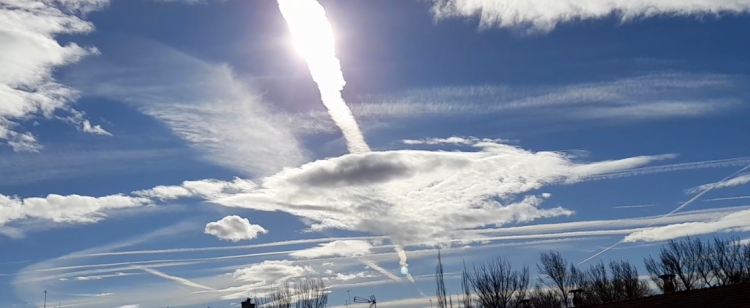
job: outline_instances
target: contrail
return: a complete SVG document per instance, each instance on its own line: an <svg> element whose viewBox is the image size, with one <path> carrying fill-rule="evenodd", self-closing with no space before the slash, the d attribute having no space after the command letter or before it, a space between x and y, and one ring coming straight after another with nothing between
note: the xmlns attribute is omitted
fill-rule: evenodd
<svg viewBox="0 0 750 308"><path fill-rule="evenodd" d="M401 278L393 274L379 266L375 263L372 261L362 258L358 260L364 264L377 271L383 274L387 277L397 282L402 282Z"/></svg>
<svg viewBox="0 0 750 308"><path fill-rule="evenodd" d="M160 271L151 268L145 267L138 267L142 270L153 275L174 281L187 286L193 287L210 291L216 291L215 289L196 283L184 278L169 275Z"/></svg>
<svg viewBox="0 0 750 308"><path fill-rule="evenodd" d="M712 184L712 185L701 192L672 211L662 216L660 220L668 217L684 208L692 203L698 199L702 196L721 184L732 178L738 174L748 169L750 169L750 165L747 166L739 170L717 182ZM586 259L585 259L576 265L580 265L612 249L618 245L624 242L624 238L613 245L608 247ZM646 228L650 227L659 221L656 221L646 226Z"/></svg>
<svg viewBox="0 0 750 308"><path fill-rule="evenodd" d="M335 53L335 46L333 32L326 16L324 8L315 0L277 0L280 10L289 27L295 46L306 60L313 79L318 85L322 101L332 119L341 130L346 141L349 152L354 153L360 153L369 152L370 150L351 111L342 97L341 92L346 83L342 72L340 63Z"/></svg>
<svg viewBox="0 0 750 308"><path fill-rule="evenodd" d="M400 246L397 245L394 247L400 259L399 263L401 267L402 273L404 273L409 281L413 283L416 281L414 279L408 271L407 255L406 254L405 250Z"/></svg>

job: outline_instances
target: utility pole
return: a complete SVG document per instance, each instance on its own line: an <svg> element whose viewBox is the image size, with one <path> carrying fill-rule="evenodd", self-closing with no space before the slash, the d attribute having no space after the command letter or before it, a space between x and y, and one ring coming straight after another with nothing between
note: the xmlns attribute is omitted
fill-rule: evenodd
<svg viewBox="0 0 750 308"><path fill-rule="evenodd" d="M347 290L348 298L347 307L347 308L350 306L348 306L351 302L351 298L350 293L351 290Z"/></svg>
<svg viewBox="0 0 750 308"><path fill-rule="evenodd" d="M433 308L433 302L431 298L430 300L431 308Z"/></svg>
<svg viewBox="0 0 750 308"><path fill-rule="evenodd" d="M44 308L46 308L46 304L47 292L48 291L44 290Z"/></svg>

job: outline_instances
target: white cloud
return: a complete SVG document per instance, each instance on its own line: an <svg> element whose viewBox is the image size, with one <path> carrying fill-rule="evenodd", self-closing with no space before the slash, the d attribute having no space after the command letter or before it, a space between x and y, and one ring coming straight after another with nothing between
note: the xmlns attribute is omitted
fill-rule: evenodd
<svg viewBox="0 0 750 308"><path fill-rule="evenodd" d="M198 197L208 199L220 198L235 194L249 192L253 191L257 189L257 185L251 181L238 178L235 178L232 182L208 179L209 180L185 181L179 186L158 186L151 189L132 192L134 195L162 200L171 200L188 197Z"/></svg>
<svg viewBox="0 0 750 308"><path fill-rule="evenodd" d="M207 234L213 235L222 240L229 240L235 242L242 240L251 240L257 238L261 234L265 234L269 232L266 229L259 225L251 224L249 220L235 215L227 216L218 221L206 224L204 231Z"/></svg>
<svg viewBox="0 0 750 308"><path fill-rule="evenodd" d="M102 8L107 4L108 0L45 1L39 0L2 0L0 8L0 37L4 37L0 44L0 129L0 141L5 141L16 151L26 151L35 152L43 147L37 143L37 138L28 132L19 131L19 122L37 116L52 118L55 111L61 110L73 113L79 127L84 131L101 134L104 130L97 126L93 126L70 106L77 98L76 91L57 82L52 76L52 71L56 68L78 62L82 57L98 52L93 48L85 48L73 43L62 46L55 40L55 36L65 34L87 33L94 29L93 25L77 16L83 13Z"/></svg>
<svg viewBox="0 0 750 308"><path fill-rule="evenodd" d="M684 192L687 194L697 194L713 187L713 189L724 188L743 185L749 183L750 183L750 172L745 174L741 174L728 180L717 183L711 183L702 185L688 189Z"/></svg>
<svg viewBox="0 0 750 308"><path fill-rule="evenodd" d="M263 179L254 190L208 201L228 206L267 211L284 211L311 221L311 230L335 228L392 236L397 242L404 242L448 239L451 230L469 229L492 225L498 226L516 222L527 222L541 218L571 215L572 211L559 207L547 209L539 207L545 198L525 194L551 184L575 182L587 176L630 169L658 160L672 158L672 155L635 157L618 160L589 163L572 162L568 154L555 152L531 152L512 146L488 142L474 144L477 152L437 152L406 150L347 155L318 161L295 168L288 168L273 176Z"/></svg>
<svg viewBox="0 0 750 308"><path fill-rule="evenodd" d="M231 168L245 175L263 176L275 173L285 167L298 165L306 161L306 157L284 116L277 112L263 100L261 91L253 87L252 83L237 76L229 66L208 63L158 43L143 39L123 38L109 47L116 51L120 45L138 49L138 53L119 54L115 57L102 56L85 60L64 77L66 81L82 91L82 96L104 97L130 104L148 115L165 122L174 133L205 154L204 158L213 163Z"/></svg>
<svg viewBox="0 0 750 308"><path fill-rule="evenodd" d="M352 257L361 256L369 254L373 246L369 242L360 240L338 240L328 243L322 244L317 247L301 250L291 253L290 256L297 258L314 258L338 256L341 257Z"/></svg>
<svg viewBox="0 0 750 308"><path fill-rule="evenodd" d="M133 273L125 273L119 272L114 274L108 275L85 276L81 276L75 277L76 280L81 281L99 280L107 278L123 277L127 276L136 275ZM58 279L62 281L68 280L69 279L63 278Z"/></svg>
<svg viewBox="0 0 750 308"><path fill-rule="evenodd" d="M682 223L647 229L635 232L627 236L624 241L629 242L645 241L648 242L661 241L686 236L698 235L729 231L750 231L750 210L742 210L711 221Z"/></svg>
<svg viewBox="0 0 750 308"><path fill-rule="evenodd" d="M64 196L55 194L51 194L44 198L32 197L23 199L12 196L0 195L0 225L17 220L28 219L40 219L49 220L60 223L91 223L99 220L106 216L106 211L144 206L152 202L147 198L126 196L121 194L98 197L71 195Z"/></svg>
<svg viewBox="0 0 750 308"><path fill-rule="evenodd" d="M521 116L559 120L593 120L608 119L631 120L649 120L670 117L694 117L723 112L741 105L740 89L748 87L748 81L742 77L716 74L660 73L603 81L565 85L524 87L516 86L493 85L415 89L404 92L362 96L350 106L355 116L365 123L376 121L431 116L491 115L511 120ZM323 112L314 112L301 116L307 128L326 127L309 124L318 121L326 121Z"/></svg>
<svg viewBox="0 0 750 308"><path fill-rule="evenodd" d="M123 305L116 308L140 308L140 305L138 304L130 304L128 305Z"/></svg>
<svg viewBox="0 0 750 308"><path fill-rule="evenodd" d="M432 11L437 19L457 16L462 17L479 17L481 27L524 27L532 31L548 32L552 30L560 23L590 19L599 19L612 15L616 15L624 22L661 15L680 16L695 16L714 15L722 13L747 13L750 9L750 0L643 0L639 1L623 0L592 1L588 0L434 0Z"/></svg>
<svg viewBox="0 0 750 308"><path fill-rule="evenodd" d="M249 284L245 287L272 287L290 279L300 278L317 272L312 267L296 265L292 262L287 260L280 261L274 260L268 260L237 270L232 273L232 277L237 280Z"/></svg>

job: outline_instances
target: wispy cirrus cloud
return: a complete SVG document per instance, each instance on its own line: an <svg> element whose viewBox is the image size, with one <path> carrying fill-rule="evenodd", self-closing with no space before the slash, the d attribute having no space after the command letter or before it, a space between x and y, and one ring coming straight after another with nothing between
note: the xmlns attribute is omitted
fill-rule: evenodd
<svg viewBox="0 0 750 308"><path fill-rule="evenodd" d="M723 13L734 14L746 13L750 12L750 1L746 0L648 0L642 1L620 0L597 1L577 0L530 0L526 1L514 0L507 1L499 0L480 1L476 0L433 0L434 4L431 10L437 20L452 17L478 17L482 28L498 27L503 28L512 28L521 27L525 28L530 32L548 32L554 29L558 24L590 19L599 19L613 15L619 17L622 22L662 15L677 16L694 16L699 17L709 15L717 16Z"/></svg>
<svg viewBox="0 0 750 308"><path fill-rule="evenodd" d="M743 185L750 183L750 172L745 174L741 174L726 181L718 183L711 183L705 184L685 190L685 194L696 194L708 189L712 189L725 188Z"/></svg>
<svg viewBox="0 0 750 308"><path fill-rule="evenodd" d="M625 242L633 242L644 241L649 242L666 240L686 236L702 235L730 231L739 231L741 232L750 231L750 210L743 210L722 217L714 220L702 222L692 222L675 224L638 231L625 237Z"/></svg>
<svg viewBox="0 0 750 308"><path fill-rule="evenodd" d="M229 65L209 63L155 42L143 39L121 38L117 43L113 43L109 53L99 57L87 59L65 75L64 80L79 89L84 97L102 97L129 104L144 113L166 123L173 133L204 154L204 158L215 164L228 167L247 176L268 176L288 166L296 166L306 161L306 156L288 123L287 119L265 102L261 91L253 86L252 81L237 76ZM117 46L126 45L128 49L137 48L147 57L116 53Z"/></svg>
<svg viewBox="0 0 750 308"><path fill-rule="evenodd" d="M610 80L563 85L541 85L525 86L487 85L415 89L401 92L360 96L349 105L353 113L364 127L373 127L399 120L430 117L459 117L491 115L495 118L556 121L605 120L634 121L657 120L667 118L691 118L711 115L742 107L746 94L740 90L750 85L750 80L742 76L714 74L656 73ZM318 110L293 116L299 130L330 131L332 127L324 112Z"/></svg>
<svg viewBox="0 0 750 308"><path fill-rule="evenodd" d="M104 0L53 1L29 0L27 1L2 1L0 8L0 35L4 38L0 43L0 89L0 140L5 142L18 152L36 152L42 148L36 137L29 132L23 131L19 123L34 117L54 118L56 111L66 111L71 114L62 118L75 124L81 131L97 134L110 134L97 125L93 125L83 117L83 113L74 110L71 106L78 97L77 91L58 82L52 76L54 69L77 62L85 56L97 53L94 47L82 47L74 43L62 45L54 38L59 35L88 33L94 29L94 25L78 16L84 13L102 8L110 1Z"/></svg>

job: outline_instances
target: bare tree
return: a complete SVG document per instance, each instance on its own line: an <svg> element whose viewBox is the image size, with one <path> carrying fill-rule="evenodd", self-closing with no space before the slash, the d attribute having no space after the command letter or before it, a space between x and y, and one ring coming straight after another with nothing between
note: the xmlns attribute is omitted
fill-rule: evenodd
<svg viewBox="0 0 750 308"><path fill-rule="evenodd" d="M712 253L705 260L704 264L701 268L707 267L713 278L715 285L726 285L750 282L750 262L747 262L743 253L746 245L741 245L738 238L733 238L726 240L714 238L713 244L710 248Z"/></svg>
<svg viewBox="0 0 750 308"><path fill-rule="evenodd" d="M585 281L580 283L580 287L585 290L584 299L586 304L600 304L644 297L650 295L650 290L648 284L639 279L636 267L626 261L610 261L608 269L603 262L592 265L585 273Z"/></svg>
<svg viewBox="0 0 750 308"><path fill-rule="evenodd" d="M554 294L555 292L564 307L570 307L569 295L570 291L579 287L585 280L583 274L576 268L574 264L570 263L561 256L559 252L550 251L545 253L541 253L540 260L540 264L537 264L537 268L540 275L540 282L550 288Z"/></svg>
<svg viewBox="0 0 750 308"><path fill-rule="evenodd" d="M461 285L463 293L461 300L461 303L464 308L473 308L474 306L472 296L472 285L469 273L464 262L463 267L462 278Z"/></svg>
<svg viewBox="0 0 750 308"><path fill-rule="evenodd" d="M693 249L692 241L689 238L683 241L669 240L666 245L661 247L658 261L651 256L644 259L645 266L653 282L663 291L663 283L659 276L667 274L672 274L676 276L676 286L677 290L690 290L698 288L705 283L699 274L700 264L704 257L700 254L704 251L697 251Z"/></svg>
<svg viewBox="0 0 750 308"><path fill-rule="evenodd" d="M516 307L518 302L526 297L528 291L530 280L529 270L528 266L524 266L519 270L515 270L507 259L499 258L494 260L474 267L472 272L468 274L472 289L476 295L477 307L496 308Z"/></svg>
<svg viewBox="0 0 750 308"><path fill-rule="evenodd" d="M436 267L436 271L435 276L437 287L436 294L437 300L437 304L438 308L448 308L448 301L446 296L446 292L443 273L443 269L441 255L440 251L438 251L438 263Z"/></svg>
<svg viewBox="0 0 750 308"><path fill-rule="evenodd" d="M544 288L541 284L537 284L528 296L534 308L559 308L563 306L563 304L557 293L553 290L548 288Z"/></svg>
<svg viewBox="0 0 750 308"><path fill-rule="evenodd" d="M304 279L300 280L295 283L296 287L295 308L323 308L327 306L328 298L328 291L323 280L319 278L308 277Z"/></svg>
<svg viewBox="0 0 750 308"><path fill-rule="evenodd" d="M319 278L311 277L307 277L294 282L288 281L285 282L270 292L261 297L256 297L255 302L258 307L271 308L323 308L327 306L328 296L328 291L323 280Z"/></svg>

